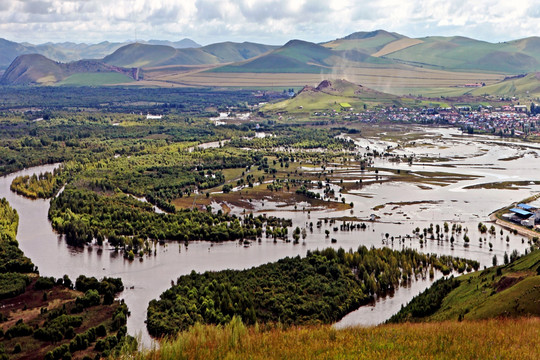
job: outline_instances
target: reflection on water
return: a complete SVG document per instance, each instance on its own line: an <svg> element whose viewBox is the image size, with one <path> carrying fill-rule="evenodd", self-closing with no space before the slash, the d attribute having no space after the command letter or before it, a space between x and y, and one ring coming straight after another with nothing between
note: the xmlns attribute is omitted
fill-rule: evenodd
<svg viewBox="0 0 540 360"><path fill-rule="evenodd" d="M368 222L366 231L333 232L333 225L325 224L308 234L305 244L279 243L264 239L247 247L235 242L212 244L205 242L192 242L188 246L171 243L157 247L156 256L145 256L142 260L128 261L108 246L79 248L67 245L52 229L47 219L48 201L26 199L11 192L9 187L13 177L52 170L54 165L41 166L0 178L0 196L5 197L18 212L20 217L18 236L21 249L39 268L41 274L58 278L66 274L74 280L80 274L101 278L105 276L122 277L126 289L120 296L127 302L132 314L128 321L129 334L141 334L143 342L149 346L150 340L144 324L148 302L166 290L178 276L196 271L248 268L288 256L305 255L307 250L332 246L348 249L360 246L389 246L394 248L411 247L424 252L451 255L479 260L482 266L490 266L494 254L501 260L504 253L516 249L522 254L527 245L520 236L511 235L509 244L499 233L499 226L495 236L480 234L477 227L479 221L487 222L489 213L514 201L521 200L540 190L539 186L529 186L515 190L464 190L465 186L481 183L512 180L539 180L540 163L531 159L539 154L537 149L527 150L534 152L510 161L498 160L514 156L522 151L513 143L492 143L489 138L454 138L455 130L431 129L433 140L430 147L406 148L405 152L412 150L425 153L437 153L443 150L448 154L459 155L463 149L474 158L453 158L442 167L438 164L398 164L377 158L375 166L394 169L476 175L478 179L461 181L446 186L434 185L422 188L413 183L373 183L362 188L355 194L344 194L345 203L354 202L353 215L367 220L372 212L380 216L379 222ZM393 296L378 299L374 306L366 306L346 316L337 326L377 324L385 320L415 295L427 287L432 281L414 281L408 288L398 289ZM461 223L469 229L470 245L466 247L461 234L455 242L428 240L422 247L416 238L399 241L396 237L410 235L415 227L429 227L430 223L442 225L444 221ZM295 211L291 208L278 208L267 200L264 205L253 201L257 212L293 219L294 226L307 227L307 223L328 217L351 216L350 211ZM347 181L361 175L359 171L349 170ZM327 228L338 242L334 244L324 235ZM372 208L389 202L405 204L389 205L377 211ZM387 233L396 238L393 242L383 237ZM242 214L242 209L232 208L233 213ZM493 243L493 251L489 251L489 242Z"/></svg>

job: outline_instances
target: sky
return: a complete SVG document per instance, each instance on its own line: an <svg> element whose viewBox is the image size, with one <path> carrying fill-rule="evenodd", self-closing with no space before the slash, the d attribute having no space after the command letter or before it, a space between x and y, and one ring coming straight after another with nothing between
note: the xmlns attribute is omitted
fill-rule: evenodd
<svg viewBox="0 0 540 360"><path fill-rule="evenodd" d="M153 39L176 41L185 38L189 38L203 45L224 41L249 41L275 45L283 44L292 39L321 42L343 37L354 32L382 29L399 33L411 37L459 35L492 42L498 42L532 36L540 36L540 2L536 0L378 0L141 0L0 0L0 38L18 42L29 42L35 44L66 41L92 43L106 41L148 40Z"/></svg>

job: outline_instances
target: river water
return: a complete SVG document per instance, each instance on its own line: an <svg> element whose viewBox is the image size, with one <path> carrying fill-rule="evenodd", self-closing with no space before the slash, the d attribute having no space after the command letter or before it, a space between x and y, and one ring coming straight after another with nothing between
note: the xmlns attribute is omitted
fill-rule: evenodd
<svg viewBox="0 0 540 360"><path fill-rule="evenodd" d="M478 260L482 266L490 266L494 254L501 263L504 253L515 249L522 253L528 246L521 235L510 235L510 242L506 242L507 231L500 237L498 228L496 237L478 233L477 226L479 221L487 222L489 214L497 209L527 197L540 191L540 186L531 185L509 190L465 190L464 186L497 181L540 180L540 150L522 144L498 142L488 137L459 138L453 129L429 129L435 138L425 144L406 148L403 152L414 152L418 155L432 155L444 152L446 156L466 155L448 161L443 167L426 164L397 164L377 159L375 165L392 169L429 172L446 172L478 176L476 180L464 180L445 186L432 185L420 187L412 183L374 183L366 185L354 193L344 195L346 203L354 202L353 215L366 220L373 212L381 218L375 222L367 222L367 229L347 232L333 231L335 225L325 224L308 235L306 241L297 245L265 239L246 247L236 242L212 244L205 242L192 242L187 246L173 242L158 247L156 256L145 256L142 260L128 261L107 246L95 246L81 248L69 246L53 231L47 217L49 200L30 200L12 193L8 187L15 176L51 171L56 165L47 165L24 170L0 178L0 197L5 197L18 212L20 219L18 237L21 250L38 266L41 275L59 277L66 274L74 281L79 274L101 278L105 276L122 277L126 290L119 296L127 302L131 313L128 322L129 333L140 337L144 345L150 346L152 341L145 328L146 309L148 302L157 297L171 285L171 281L194 270L198 272L248 268L289 256L305 255L307 250L328 247L356 248L360 245L373 246L412 247L425 252L458 256ZM353 312L340 321L336 326L371 325L382 323L413 297L431 284L431 280L419 279L407 287L396 290L392 296L378 299L375 303ZM418 239L413 238L402 243L386 241L384 237L386 233L396 237L410 235L415 227L428 227L430 223L442 225L444 221L460 223L469 229L470 244L467 248L458 235L456 243L429 241L421 246ZM266 201L265 205L254 201L255 211L292 219L295 226L306 227L306 223L329 217L352 216L350 211L313 210L309 213L289 207L279 207ZM393 202L410 202L420 200L425 203L406 205L388 205L380 210L373 210L375 206ZM346 177L352 181L366 175L352 169ZM338 243L333 244L323 233L328 228ZM375 145L375 141L359 139L359 145L366 147L365 142ZM233 207L232 211L241 214L243 209ZM499 160L515 156L515 160L507 161ZM493 250L489 251L488 242L493 243ZM381 147L389 146L381 141Z"/></svg>

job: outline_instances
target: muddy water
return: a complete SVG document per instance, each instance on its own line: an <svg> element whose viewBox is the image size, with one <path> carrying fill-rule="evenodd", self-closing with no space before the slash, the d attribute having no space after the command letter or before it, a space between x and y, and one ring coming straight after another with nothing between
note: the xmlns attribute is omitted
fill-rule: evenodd
<svg viewBox="0 0 540 360"><path fill-rule="evenodd" d="M501 237L498 226L496 236L477 233L478 221L486 222L491 212L512 202L520 200L540 190L539 186L529 186L513 190L465 190L464 186L486 182L518 180L540 180L539 150L530 148L524 150L520 144L497 142L489 138L455 138L455 131L447 129L431 130L433 138L421 146L404 148L404 153L414 151L417 155L437 154L444 151L446 157L465 153L467 157L450 160L441 167L427 164L397 164L384 160L376 160L376 166L415 171L440 172L475 175L479 179L462 181L446 186L431 185L422 189L412 183L372 183L363 187L353 194L344 195L346 203L354 202L353 214L349 210L339 212L324 210L302 211L302 203L296 211L293 207L280 207L267 201L263 204L254 202L257 212L293 219L294 226L306 227L309 222L316 223L318 219L352 215L367 220L372 213L380 217L376 223L367 222L367 229L348 232L333 231L341 223L327 224L308 232L306 241L297 245L263 239L247 247L235 242L216 244L195 241L187 246L172 243L158 247L156 256L146 256L142 260L128 261L107 246L79 248L69 246L53 231L47 219L48 201L26 199L10 192L9 186L14 176L50 171L55 167L50 165L29 169L0 178L0 197L5 197L19 213L20 221L18 237L21 248L39 268L42 275L60 277L67 273L73 280L80 274L99 277L108 276L121 277L127 289L120 296L127 302L132 314L128 321L129 333L135 335L140 334L144 344L149 345L151 341L144 324L147 304L170 286L172 280L193 270L199 271L246 268L277 260L286 256L304 255L308 249L331 247L356 248L361 245L372 246L389 246L395 248L412 247L425 252L452 255L479 260L482 266L490 266L494 254L501 261L505 253L516 249L522 254L527 246L520 236L510 235L510 241L506 242L507 230ZM420 279L406 288L399 289L390 297L378 299L373 306L364 307L350 314L340 322L339 326L359 324L377 324L387 319L405 303L432 283ZM399 242L398 236L410 235L415 227L428 227L430 223L442 225L443 221L460 223L469 230L470 244L466 247L462 235L456 235L456 242L428 240L423 246L417 237ZM425 201L414 205L388 205L378 211L372 208L389 202L402 203L413 201ZM348 170L347 181L362 178L365 174L353 168ZM498 160L522 154L528 152L514 161ZM242 209L233 208L233 212L242 214ZM395 237L394 241L386 238L385 233ZM324 235L326 229L331 231L330 237ZM330 238L336 238L338 243L332 244ZM489 251L489 242L493 243L493 251ZM382 141L380 147L388 146Z"/></svg>

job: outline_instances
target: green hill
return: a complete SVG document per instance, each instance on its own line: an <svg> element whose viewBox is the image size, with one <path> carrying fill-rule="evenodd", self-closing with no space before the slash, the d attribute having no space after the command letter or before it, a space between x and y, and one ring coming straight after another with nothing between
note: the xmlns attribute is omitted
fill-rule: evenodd
<svg viewBox="0 0 540 360"><path fill-rule="evenodd" d="M357 32L349 35L343 38L321 44L324 46L336 50L361 50L370 55L382 49L385 45L407 37L396 33L392 33L382 30L379 30L371 32Z"/></svg>
<svg viewBox="0 0 540 360"><path fill-rule="evenodd" d="M480 96L487 94L487 95L506 96L519 96L517 97L527 96L534 98L540 97L540 73L533 73L529 74L509 77L502 81L494 84L472 90L468 93Z"/></svg>
<svg viewBox="0 0 540 360"><path fill-rule="evenodd" d="M352 83L348 81L340 79L341 80L325 80L319 84L316 88L308 86L305 87L293 98L276 103L266 105L262 111L277 112L300 113L318 111L327 112L360 109L365 105L372 106L385 103L386 105L399 104L399 98L393 95L384 93L358 85ZM343 109L341 104L348 104L347 109Z"/></svg>
<svg viewBox="0 0 540 360"><path fill-rule="evenodd" d="M123 76L126 80L134 77L133 69L127 69L108 65L98 61L90 60L82 60L66 64L53 61L42 55L32 54L18 56L7 69L0 79L0 84L11 85L39 84L44 85L50 85L55 84L75 74L90 73L116 73ZM102 81L111 76L107 76L101 76ZM115 78L113 83L118 82L118 78Z"/></svg>
<svg viewBox="0 0 540 360"><path fill-rule="evenodd" d="M330 58L336 54L332 50L316 44L299 40L291 40L282 47L273 51L268 54L240 63L228 65L211 70L213 72L236 72L243 73L247 72L260 73L314 73L327 72L331 71L332 60Z"/></svg>
<svg viewBox="0 0 540 360"><path fill-rule="evenodd" d="M272 50L278 47L261 44L246 42L241 43L227 42L222 43L213 44L202 47L202 50L214 56L219 59L219 62L238 62L253 58Z"/></svg>
<svg viewBox="0 0 540 360"><path fill-rule="evenodd" d="M440 280L423 293L416 297L396 315L389 322L414 321L474 320L503 317L540 316L540 250L537 250L508 264L461 276L455 279ZM498 259L500 263L504 259Z"/></svg>
<svg viewBox="0 0 540 360"><path fill-rule="evenodd" d="M263 54L275 47L260 44L250 43L237 43L227 42L209 45L204 47L179 49L168 46L160 45L153 45L137 43L127 45L120 48L110 55L106 56L103 60L106 63L117 66L128 67L151 67L171 65L191 65L214 64L242 61Z"/></svg>
<svg viewBox="0 0 540 360"><path fill-rule="evenodd" d="M463 37L427 37L419 39L423 42L415 45L386 54L385 58L417 66L425 66L438 69L449 70L475 70L508 73L519 73L535 71L540 68L539 54L537 50L537 40L533 38L506 43L491 43Z"/></svg>

